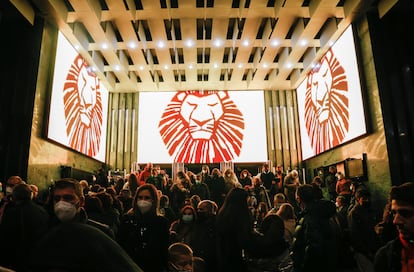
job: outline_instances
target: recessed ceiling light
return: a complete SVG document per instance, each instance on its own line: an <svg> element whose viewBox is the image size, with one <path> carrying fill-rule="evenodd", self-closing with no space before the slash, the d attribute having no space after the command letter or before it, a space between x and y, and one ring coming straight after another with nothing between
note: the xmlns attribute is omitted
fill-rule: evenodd
<svg viewBox="0 0 414 272"><path fill-rule="evenodd" d="M195 68L194 67L193 64L189 64L188 68L191 69Z"/></svg>
<svg viewBox="0 0 414 272"><path fill-rule="evenodd" d="M300 45L302 46L306 46L308 43L309 42L305 39L303 39L300 41Z"/></svg>
<svg viewBox="0 0 414 272"><path fill-rule="evenodd" d="M292 68L293 64L292 66L292 63L287 63L286 66L288 69Z"/></svg>
<svg viewBox="0 0 414 272"><path fill-rule="evenodd" d="M137 44L133 41L132 41L128 43L127 46L132 49L136 48L137 46Z"/></svg>
<svg viewBox="0 0 414 272"><path fill-rule="evenodd" d="M268 66L268 64L267 63L263 63L262 66L263 68L267 68Z"/></svg>
<svg viewBox="0 0 414 272"><path fill-rule="evenodd" d="M237 65L239 66L238 67L239 69L243 68L243 64L241 63Z"/></svg>
<svg viewBox="0 0 414 272"><path fill-rule="evenodd" d="M164 69L167 70L169 69L169 66L168 65L164 65Z"/></svg>
<svg viewBox="0 0 414 272"><path fill-rule="evenodd" d="M213 67L216 68L218 68L220 66L216 63L214 63Z"/></svg>
<svg viewBox="0 0 414 272"><path fill-rule="evenodd" d="M144 70L144 66L142 65L140 66L139 67L139 68L141 71Z"/></svg>
<svg viewBox="0 0 414 272"><path fill-rule="evenodd" d="M108 44L106 43L102 43L101 48L104 49L108 49Z"/></svg>
<svg viewBox="0 0 414 272"><path fill-rule="evenodd" d="M214 46L219 47L223 45L223 44L222 40L218 39L217 39L213 42Z"/></svg>
<svg viewBox="0 0 414 272"><path fill-rule="evenodd" d="M190 39L188 39L187 41L186 39L185 45L188 47L193 47L194 45L194 41Z"/></svg>
<svg viewBox="0 0 414 272"><path fill-rule="evenodd" d="M115 65L114 68L116 71L120 71L121 69L119 65Z"/></svg>
<svg viewBox="0 0 414 272"><path fill-rule="evenodd" d="M245 40L242 42L243 46L249 46L249 40L245 39L247 40Z"/></svg>
<svg viewBox="0 0 414 272"><path fill-rule="evenodd" d="M271 42L271 45L274 47L278 46L280 43L279 41L275 39L276 40L272 40Z"/></svg>
<svg viewBox="0 0 414 272"><path fill-rule="evenodd" d="M165 42L163 41L159 41L158 40L157 45L159 48L164 48L165 46Z"/></svg>

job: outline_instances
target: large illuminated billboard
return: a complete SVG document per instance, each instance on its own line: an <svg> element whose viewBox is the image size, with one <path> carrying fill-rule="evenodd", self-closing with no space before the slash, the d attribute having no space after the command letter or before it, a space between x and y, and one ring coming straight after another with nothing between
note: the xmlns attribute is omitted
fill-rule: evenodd
<svg viewBox="0 0 414 272"><path fill-rule="evenodd" d="M366 133L366 126L361 87L356 53L352 29L351 25L341 36L316 65L297 89L298 108L302 148L302 156L304 160L319 154L351 140Z"/></svg>
<svg viewBox="0 0 414 272"><path fill-rule="evenodd" d="M104 162L105 158L108 99L108 92L103 85L92 69L62 34L59 31L51 97L48 125L47 137L51 140L98 160Z"/></svg>
<svg viewBox="0 0 414 272"><path fill-rule="evenodd" d="M267 161L267 152L264 101L263 91L181 91L177 92L143 92L139 93L138 150L137 162L142 163L150 162L161 163L169 163L180 162L189 164L194 163L216 163L229 161L238 162L260 162Z"/></svg>

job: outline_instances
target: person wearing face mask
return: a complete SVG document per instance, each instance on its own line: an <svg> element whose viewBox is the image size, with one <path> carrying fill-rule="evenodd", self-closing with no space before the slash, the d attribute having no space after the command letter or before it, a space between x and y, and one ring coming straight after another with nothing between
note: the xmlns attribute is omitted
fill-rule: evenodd
<svg viewBox="0 0 414 272"><path fill-rule="evenodd" d="M159 170L156 168L152 168L151 170L151 174L148 178L147 176L146 183L148 183L153 184L158 190L163 191L164 191L164 180L162 176L160 175L159 174Z"/></svg>
<svg viewBox="0 0 414 272"><path fill-rule="evenodd" d="M6 183L5 194L3 198L1 199L0 204L0 224L2 219L2 218L7 205L12 201L12 195L14 186L18 185L19 184L25 184L25 181L19 176L12 176L10 177L9 177Z"/></svg>
<svg viewBox="0 0 414 272"><path fill-rule="evenodd" d="M201 257L205 261L206 269L205 271L217 271L216 246L217 248L216 239L217 239L216 232L216 215L218 210L218 206L214 201L208 200L203 200L198 204L197 209L197 218L193 232L191 240L190 245L194 252L194 255Z"/></svg>
<svg viewBox="0 0 414 272"><path fill-rule="evenodd" d="M145 184L138 187L133 202L133 206L121 219L121 223L118 230L117 239L119 243L131 257L144 271L152 272L165 271L167 267L169 239L169 227L168 220L159 213L159 200L156 187L151 184Z"/></svg>
<svg viewBox="0 0 414 272"><path fill-rule="evenodd" d="M111 238L114 239L115 235L108 225L96 221L89 218L84 208L85 198L83 194L83 190L78 180L69 178L65 178L55 182L45 206L49 213L50 217L50 226L53 227L61 223L66 223L75 222L88 224L100 230L106 234Z"/></svg>
<svg viewBox="0 0 414 272"><path fill-rule="evenodd" d="M239 181L243 188L248 188L252 187L252 175L247 169L243 169L240 173L239 177Z"/></svg>
<svg viewBox="0 0 414 272"><path fill-rule="evenodd" d="M192 235L194 230L195 224L197 217L195 209L190 205L185 205L181 210L181 217L172 223L170 227L170 242L182 242L187 244L191 244Z"/></svg>
<svg viewBox="0 0 414 272"><path fill-rule="evenodd" d="M77 180L69 178L65 178L56 181L51 189L48 201L46 205L52 219L50 228L46 234L36 244L34 248L27 257L29 258L29 271L37 272L44 271L129 271L142 271L140 267L134 262L116 241L104 232L106 226L95 221L88 220L87 215L83 208L85 199L82 188ZM110 256L110 258L103 258L103 256Z"/></svg>
<svg viewBox="0 0 414 272"><path fill-rule="evenodd" d="M197 195L199 196L201 200L210 199L210 192L208 187L207 184L204 183L202 174L200 172L199 174L193 175L190 177L192 185L191 184L190 191L190 196Z"/></svg>

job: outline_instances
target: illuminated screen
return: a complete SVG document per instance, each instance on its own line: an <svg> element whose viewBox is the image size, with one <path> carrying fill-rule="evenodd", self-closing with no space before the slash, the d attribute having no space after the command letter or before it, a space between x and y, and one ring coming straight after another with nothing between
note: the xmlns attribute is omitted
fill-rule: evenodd
<svg viewBox="0 0 414 272"><path fill-rule="evenodd" d="M108 97L108 92L95 74L86 62L77 52L63 35L59 32L57 47L50 107L47 137L51 140L98 160L104 162L105 158Z"/></svg>
<svg viewBox="0 0 414 272"><path fill-rule="evenodd" d="M181 91L177 92L140 92L139 99L138 162L171 163L175 162L188 163L215 163L228 161L239 162L259 162L267 161L266 129L265 124L264 98L263 91Z"/></svg>
<svg viewBox="0 0 414 272"><path fill-rule="evenodd" d="M309 158L331 149L366 133L366 126L358 67L353 37L352 28L349 27L323 57L297 89L298 107L301 136L302 150L303 159Z"/></svg>

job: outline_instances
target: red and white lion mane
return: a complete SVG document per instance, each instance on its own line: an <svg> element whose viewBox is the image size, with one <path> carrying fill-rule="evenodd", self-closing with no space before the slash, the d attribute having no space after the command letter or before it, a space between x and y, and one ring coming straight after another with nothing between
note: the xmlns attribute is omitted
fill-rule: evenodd
<svg viewBox="0 0 414 272"><path fill-rule="evenodd" d="M180 91L175 95L167 106L163 114L159 123L159 130L163 141L169 153L173 158L174 162L195 163L216 163L226 161L231 161L240 155L243 143L244 121L243 115L235 103L231 100L227 91Z"/></svg>
<svg viewBox="0 0 414 272"><path fill-rule="evenodd" d="M311 72L307 78L307 82L305 98L305 111L304 115L307 132L309 136L311 144L316 154L323 152L341 143L347 134L349 127L349 117L348 84L345 72L343 67L333 53L332 50L329 50L317 67Z"/></svg>
<svg viewBox="0 0 414 272"><path fill-rule="evenodd" d="M90 69L84 59L79 54L73 62L68 72L64 86L64 109L66 125L66 132L69 139L69 143L70 147L82 153L94 157L99 151L101 137L103 116L102 115L102 101L100 89L99 80L96 76Z"/></svg>

